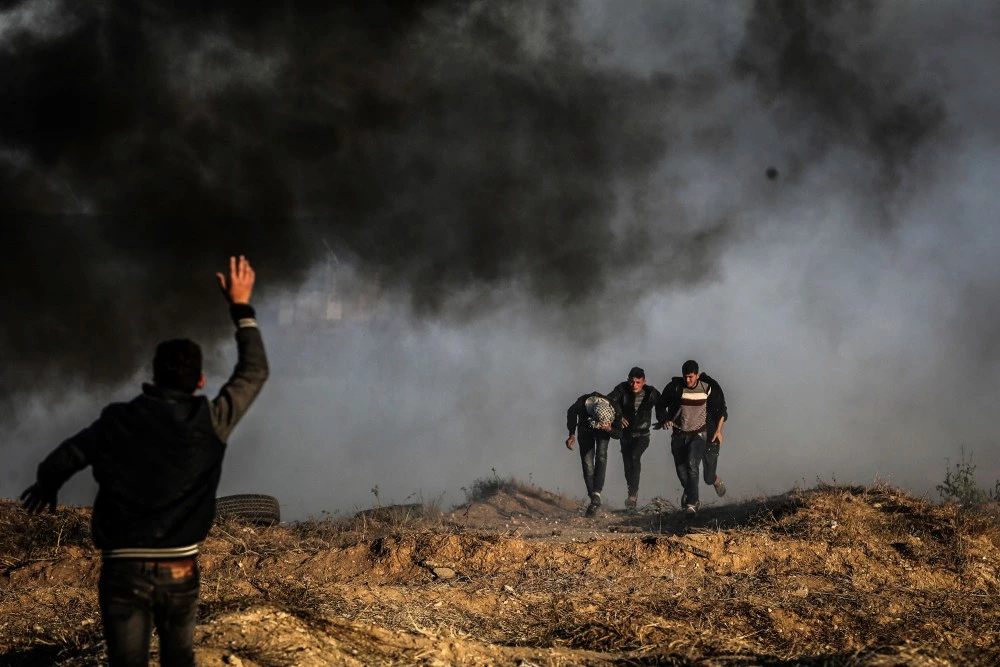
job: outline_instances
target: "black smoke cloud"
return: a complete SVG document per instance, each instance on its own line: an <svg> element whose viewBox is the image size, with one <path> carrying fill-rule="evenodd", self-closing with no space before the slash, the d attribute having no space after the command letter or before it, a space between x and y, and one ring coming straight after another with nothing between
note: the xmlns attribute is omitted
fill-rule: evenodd
<svg viewBox="0 0 1000 667"><path fill-rule="evenodd" d="M9 246L0 271L0 304L10 319L0 335L3 392L30 382L50 384L75 376L111 383L132 374L157 336L204 334L219 323L210 276L233 251L250 255L270 285L295 285L329 243L407 298L418 312L431 313L485 301L465 297L512 286L555 310L583 306L606 316L620 314L627 300L605 298L608 287L637 277L657 287L714 276L713 257L734 238L739 205L695 211L670 193L684 172L665 178L657 169L678 145L708 155L721 155L732 136L728 117L708 112L700 125L693 120L717 101L712 95L739 77L787 116L791 131L808 137L778 165L792 178L823 151L847 145L879 162L882 197L898 186L916 147L934 136L944 121L942 109L924 90L909 88L898 61L879 57L877 43L851 49L845 35L864 34L874 4L758 1L747 19L742 43L725 69L678 69L641 75L602 63L576 35L573 3L402 1L332 3L73 3L42 13L35 2L7 3L0 53L0 197Z"/></svg>
<svg viewBox="0 0 1000 667"><path fill-rule="evenodd" d="M606 271L627 253L642 252L609 237L620 186L641 182L664 152L665 142L657 111L669 92L660 82L592 66L570 31L567 5L391 1L338 3L82 3L64 6L67 15L9 25L0 52L0 86L6 93L0 116L0 196L10 243L0 277L3 310L17 319L1 334L0 353L5 360L0 380L5 387L77 373L98 381L115 381L130 373L156 336L207 331L211 275L233 251L251 256L269 285L292 285L304 276L326 242L378 274L382 283L405 291L420 311L437 312L455 293L514 282L539 299L559 303L584 300L599 293ZM25 2L6 11L27 11Z"/></svg>

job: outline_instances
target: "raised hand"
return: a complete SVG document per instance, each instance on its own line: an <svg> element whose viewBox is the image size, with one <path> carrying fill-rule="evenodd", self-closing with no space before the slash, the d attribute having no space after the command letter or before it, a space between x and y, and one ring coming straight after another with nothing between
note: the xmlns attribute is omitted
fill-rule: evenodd
<svg viewBox="0 0 1000 667"><path fill-rule="evenodd" d="M238 259L230 256L229 280L221 273L216 274L221 289L225 298L232 304L249 304L255 280L255 274L248 260L242 254Z"/></svg>

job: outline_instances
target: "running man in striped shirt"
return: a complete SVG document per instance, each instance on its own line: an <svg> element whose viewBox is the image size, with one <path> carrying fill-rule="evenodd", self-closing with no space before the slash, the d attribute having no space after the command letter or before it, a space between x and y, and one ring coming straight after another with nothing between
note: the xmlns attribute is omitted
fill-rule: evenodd
<svg viewBox="0 0 1000 667"><path fill-rule="evenodd" d="M663 428L670 427L672 431L671 442L671 452L674 459L677 476L683 487L681 506L687 513L695 514L699 505L699 467L704 462L704 479L707 484L712 484L720 497L726 493L726 487L717 473L718 455L723 438L722 429L728 415L724 394L718 382L700 371L697 361L689 360L682 365L682 377L674 377L665 388L657 405L657 419Z"/></svg>

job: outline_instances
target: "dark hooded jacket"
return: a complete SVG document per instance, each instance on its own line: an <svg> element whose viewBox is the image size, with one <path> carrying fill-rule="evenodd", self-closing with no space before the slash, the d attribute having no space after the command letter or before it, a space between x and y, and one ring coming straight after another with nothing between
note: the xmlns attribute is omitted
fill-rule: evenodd
<svg viewBox="0 0 1000 667"><path fill-rule="evenodd" d="M657 423L661 424L675 419L680 409L682 393L685 386L685 381L683 377L675 376L665 387L656 406L656 415ZM709 429L714 428L723 417L728 421L729 417L724 393L718 382L713 377L701 372L700 379L708 384L711 390L707 403L707 424Z"/></svg>
<svg viewBox="0 0 1000 667"><path fill-rule="evenodd" d="M608 394L608 398L616 408L628 422L628 426L623 428L623 432L632 437L642 437L649 434L652 423L653 410L660 399L660 393L654 386L647 384L644 388L645 394L637 410L635 404L633 391L629 382L623 382L618 385Z"/></svg>
<svg viewBox="0 0 1000 667"><path fill-rule="evenodd" d="M237 327L238 360L231 377L213 400L145 384L141 395L128 402L109 405L92 425L65 441L39 465L38 484L55 492L75 473L90 464L99 487L91 517L94 545L103 550L163 550L197 544L204 540L214 520L215 498L228 436L258 394L269 373L264 346L250 305L233 305L230 310Z"/></svg>
<svg viewBox="0 0 1000 667"><path fill-rule="evenodd" d="M567 409L567 427L570 435L576 434L578 430L581 437L587 436L597 438L606 437L620 439L622 434L621 413L614 401L608 401L615 413L615 417L611 426L611 431L607 432L597 429L593 429L588 423L589 415L584 404L589 397L598 397L607 399L608 397L595 391L580 397Z"/></svg>

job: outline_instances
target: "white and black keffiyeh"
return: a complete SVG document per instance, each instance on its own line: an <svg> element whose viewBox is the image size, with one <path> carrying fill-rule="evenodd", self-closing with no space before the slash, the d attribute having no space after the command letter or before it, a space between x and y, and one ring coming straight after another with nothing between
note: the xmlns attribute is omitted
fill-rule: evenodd
<svg viewBox="0 0 1000 667"><path fill-rule="evenodd" d="M589 416L588 422L591 428L599 428L603 425L609 425L613 422L615 415L614 410L607 399L596 396L592 396L585 400L585 407Z"/></svg>

